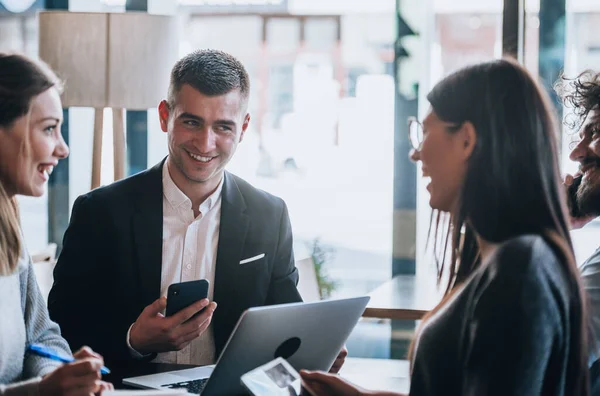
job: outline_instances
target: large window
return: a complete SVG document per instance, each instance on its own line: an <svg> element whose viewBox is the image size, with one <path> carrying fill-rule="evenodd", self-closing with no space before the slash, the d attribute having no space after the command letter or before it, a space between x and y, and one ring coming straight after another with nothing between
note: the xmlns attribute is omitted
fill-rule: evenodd
<svg viewBox="0 0 600 396"><path fill-rule="evenodd" d="M426 32L432 39L428 42L421 39L420 44L426 52L423 56L429 60L427 67L423 68L419 76L420 97L419 104L419 114L421 119L426 115L429 105L424 97L437 82L449 74L463 67L475 63L502 57L502 18L503 0L492 0L477 2L470 0L463 0L450 2L438 0L433 2L434 6L433 11L426 17L429 21L430 31ZM428 278L435 283L435 265L430 253L426 254L426 244L430 221L431 210L429 204L429 194L425 188L427 182L421 176L420 164L418 165L417 176L418 189L417 212L417 275Z"/></svg>
<svg viewBox="0 0 600 396"><path fill-rule="evenodd" d="M323 264L323 276L333 297L366 294L391 277L394 204L394 169L394 140L395 122L404 123L403 119L394 119L394 46L396 42L396 0L333 1L315 0L290 0L288 13L237 12L234 4L227 13L202 14L202 9L180 6L181 32L180 52L182 56L197 48L217 48L232 53L246 65L251 77L250 127L228 169L258 187L283 198L288 206L294 232L297 258L311 255ZM418 96L420 119L427 113L426 93L442 78L460 67L502 56L502 24L503 0L435 0L421 1L399 0L401 14L418 36L402 38L399 43L407 48L407 57L402 60L398 91L405 96ZM600 21L600 0L567 0L565 73L572 76L587 68L600 68L600 37L595 28ZM91 109L71 109L69 117L71 134L70 201L88 190L91 170L90 158L93 114ZM37 21L34 15L0 15L0 51L21 51L34 56L37 52ZM47 199L20 198L23 227L30 251L41 249L48 241ZM434 263L424 253L430 213L428 192L417 168L417 275L434 280ZM360 328L361 343L354 345L353 355L390 357L389 337L393 333L389 322L366 322ZM539 0L526 0L525 64L532 73L538 74L539 50ZM167 152L165 134L160 132L156 110L149 110L148 115L149 166L157 163ZM580 263L598 246L599 221L573 233L577 259ZM110 113L106 113L102 184L112 182L112 137ZM70 0L84 7L97 4L96 10L122 11L124 2L119 0ZM564 172L573 172L577 166L568 159L568 149L562 151ZM402 337L409 338L412 328L408 325Z"/></svg>
<svg viewBox="0 0 600 396"><path fill-rule="evenodd" d="M394 2L390 1L386 12L345 15L342 4L334 15L246 16L211 16L193 15L189 18L186 48L216 47L225 49L241 59L249 68L252 82L251 127L228 168L256 186L283 198L288 205L296 242L296 254L302 256L322 252L328 277L335 284L332 296L354 295L368 292L390 277L391 253L393 130L393 79L391 75L392 47L395 33L393 12ZM232 34L232 25L247 32L241 43L239 34Z"/></svg>

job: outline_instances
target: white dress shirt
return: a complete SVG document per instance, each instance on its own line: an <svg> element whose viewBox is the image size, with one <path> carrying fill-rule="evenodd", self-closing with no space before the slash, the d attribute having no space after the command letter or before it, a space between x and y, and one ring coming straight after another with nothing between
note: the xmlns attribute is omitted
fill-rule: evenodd
<svg viewBox="0 0 600 396"><path fill-rule="evenodd" d="M206 279L210 282L208 298L212 301L214 286L214 280L219 234L223 178L214 193L201 203L198 217L194 218L191 200L176 186L169 173L167 162L163 167L163 231L161 285L161 296L166 296L170 284L200 279ZM212 323L205 332L180 351L159 353L154 362L205 365L215 363L215 350ZM142 356L130 347L128 331L127 340L133 356Z"/></svg>

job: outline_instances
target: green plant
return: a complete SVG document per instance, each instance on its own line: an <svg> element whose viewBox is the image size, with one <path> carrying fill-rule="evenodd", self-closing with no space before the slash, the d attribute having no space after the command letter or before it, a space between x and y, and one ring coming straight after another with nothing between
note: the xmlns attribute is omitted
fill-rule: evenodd
<svg viewBox="0 0 600 396"><path fill-rule="evenodd" d="M330 278L325 267L333 258L335 254L335 250L330 246L322 245L320 238L316 238L309 243L309 247L314 265L320 293L322 299L329 298L338 285L335 281Z"/></svg>

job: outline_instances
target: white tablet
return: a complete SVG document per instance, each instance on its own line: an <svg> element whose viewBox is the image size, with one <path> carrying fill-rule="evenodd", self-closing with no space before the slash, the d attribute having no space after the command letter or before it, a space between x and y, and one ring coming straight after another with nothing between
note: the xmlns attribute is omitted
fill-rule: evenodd
<svg viewBox="0 0 600 396"><path fill-rule="evenodd" d="M241 383L253 396L276 395L282 395L289 396L300 395L302 390L302 383L299 373L284 359L279 357L245 374L241 378ZM306 393L309 389L304 389Z"/></svg>

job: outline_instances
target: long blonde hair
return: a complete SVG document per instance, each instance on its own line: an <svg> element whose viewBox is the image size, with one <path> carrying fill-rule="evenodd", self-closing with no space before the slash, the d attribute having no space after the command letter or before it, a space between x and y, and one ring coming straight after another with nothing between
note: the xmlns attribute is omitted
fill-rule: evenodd
<svg viewBox="0 0 600 396"><path fill-rule="evenodd" d="M21 249L21 244L20 229L17 209L15 199L9 197L4 187L2 182L0 182L0 276L8 275L13 272L17 265Z"/></svg>
<svg viewBox="0 0 600 396"><path fill-rule="evenodd" d="M29 114L31 107L31 101L38 95L55 86L60 91L62 87L60 81L48 66L42 62L32 60L22 55L0 53L0 100L0 130L8 131L13 125L16 120ZM10 196L8 190L8 180L3 180L2 175L4 170L0 169L0 276L8 275L14 272L17 267L23 244L21 236L17 202L14 196ZM29 151L29 139L26 135L22 149L26 155ZM0 143L2 137L0 133Z"/></svg>

